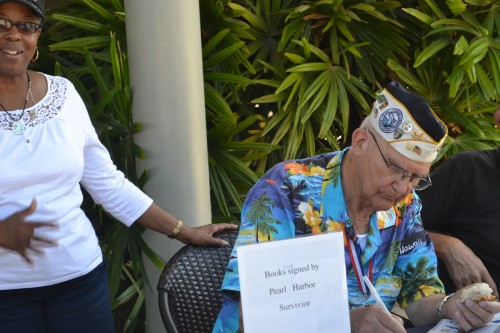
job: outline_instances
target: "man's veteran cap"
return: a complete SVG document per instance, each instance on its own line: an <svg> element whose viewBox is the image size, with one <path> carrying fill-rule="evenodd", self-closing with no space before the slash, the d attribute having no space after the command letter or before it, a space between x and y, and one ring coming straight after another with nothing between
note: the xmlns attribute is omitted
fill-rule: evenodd
<svg viewBox="0 0 500 333"><path fill-rule="evenodd" d="M369 119L371 125L381 137L400 153L410 159L419 162L432 162L437 156L437 154L442 145L447 134L447 127L434 113L425 99L413 93L409 92L397 82L393 81L387 87L377 94Z"/></svg>

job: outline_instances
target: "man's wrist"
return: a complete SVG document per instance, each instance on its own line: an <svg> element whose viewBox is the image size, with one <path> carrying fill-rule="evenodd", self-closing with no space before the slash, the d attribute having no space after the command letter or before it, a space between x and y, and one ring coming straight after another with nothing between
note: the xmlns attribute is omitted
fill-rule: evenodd
<svg viewBox="0 0 500 333"><path fill-rule="evenodd" d="M436 313L438 320L444 319L443 318L443 309L445 305L454 294L453 293L448 295L447 295L439 302L437 307L436 308Z"/></svg>

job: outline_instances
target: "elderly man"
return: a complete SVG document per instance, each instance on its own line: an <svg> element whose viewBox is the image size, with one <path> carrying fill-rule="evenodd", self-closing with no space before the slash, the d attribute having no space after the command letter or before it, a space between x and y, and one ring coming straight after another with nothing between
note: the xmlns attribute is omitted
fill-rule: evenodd
<svg viewBox="0 0 500 333"><path fill-rule="evenodd" d="M423 229L420 217L421 204L414 190L426 188L431 184L428 174L431 165L447 134L446 126L432 111L424 99L406 90L394 81L378 95L371 113L353 133L351 147L341 151L278 164L268 171L249 192L243 208L240 232L221 288L226 294L221 311L214 328L214 332L235 332L244 325L239 319L239 283L236 248L240 245L266 240L274 240L329 231L343 231L351 328L352 332L405 332L401 318L386 312L376 305L362 278L365 274L370 277L387 308L391 309L396 301L405 309L410 320L417 326L435 322L442 317L452 318L465 330L485 325L500 308L500 304L492 302L457 302L460 292L445 298L442 284L436 273L436 258L431 240Z"/></svg>

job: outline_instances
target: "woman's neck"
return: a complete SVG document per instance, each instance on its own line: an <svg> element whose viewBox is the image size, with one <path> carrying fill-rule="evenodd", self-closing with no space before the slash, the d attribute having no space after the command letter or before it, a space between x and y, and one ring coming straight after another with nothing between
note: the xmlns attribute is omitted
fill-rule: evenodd
<svg viewBox="0 0 500 333"><path fill-rule="evenodd" d="M21 76L9 77L0 76L0 103L8 110L14 110L22 108L26 97L26 93L28 85L28 77L25 72ZM4 111L1 107L0 111Z"/></svg>

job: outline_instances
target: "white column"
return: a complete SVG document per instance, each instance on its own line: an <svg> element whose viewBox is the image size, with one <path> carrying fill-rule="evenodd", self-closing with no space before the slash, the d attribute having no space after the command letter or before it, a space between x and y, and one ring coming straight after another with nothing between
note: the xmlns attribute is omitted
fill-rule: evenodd
<svg viewBox="0 0 500 333"><path fill-rule="evenodd" d="M167 1L163 0L125 0L127 37L127 43L133 100L134 121L144 124L144 128L134 139L147 152L147 159L143 161L138 160L138 170L149 169L149 179L145 190L159 205L191 226L196 226L211 223L211 216L204 99L199 10L198 0ZM153 333L165 332L159 312L156 287L161 272L145 259L148 276L152 289L146 296L147 331ZM181 247L181 243L154 232L148 230L145 234L145 241L166 261Z"/></svg>

